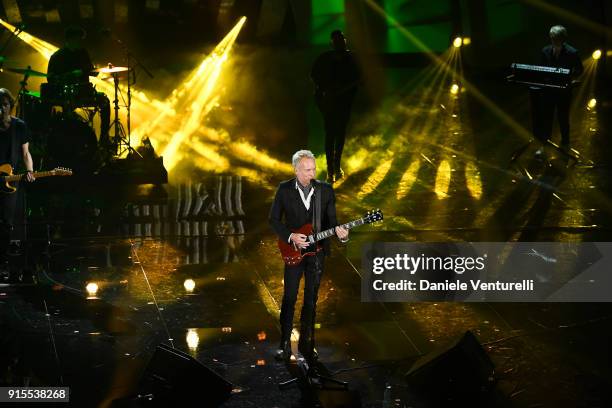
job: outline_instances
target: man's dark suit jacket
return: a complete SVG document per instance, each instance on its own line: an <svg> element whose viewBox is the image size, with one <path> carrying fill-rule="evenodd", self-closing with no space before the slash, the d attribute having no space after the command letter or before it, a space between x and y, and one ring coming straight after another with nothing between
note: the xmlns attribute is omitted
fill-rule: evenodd
<svg viewBox="0 0 612 408"><path fill-rule="evenodd" d="M309 217L296 186L296 178L287 181L281 182L278 187L273 204L270 211L269 220L271 226L281 240L287 243L292 230L296 229L307 223L312 223L311 217ZM318 181L318 186L311 200L311 206L316 204L316 193L321 190L321 222L322 226L320 230L325 230L337 226L335 202L335 194L331 185L327 183ZM324 254L329 255L330 250L329 237L323 241Z"/></svg>
<svg viewBox="0 0 612 408"><path fill-rule="evenodd" d="M580 75L583 71L583 66L577 50L568 44L564 43L562 47L558 58L554 58L553 45L547 45L542 49L541 60L541 65L571 69L571 73L574 78Z"/></svg>

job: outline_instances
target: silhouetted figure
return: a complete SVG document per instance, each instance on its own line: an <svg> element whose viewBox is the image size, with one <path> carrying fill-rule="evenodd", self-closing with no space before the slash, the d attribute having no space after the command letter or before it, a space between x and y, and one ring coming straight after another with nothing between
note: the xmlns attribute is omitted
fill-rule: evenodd
<svg viewBox="0 0 612 408"><path fill-rule="evenodd" d="M87 35L81 27L68 27L65 32L65 43L63 47L59 49L50 57L47 71L48 81L54 88L57 92L61 93L68 89L73 89L72 93L81 96L86 93L89 85L89 75L97 75L92 64L88 51L83 47L83 41ZM100 110L101 129L100 130L100 143L105 146L109 145L110 109L110 101L104 93L96 92L92 86L88 96Z"/></svg>
<svg viewBox="0 0 612 408"><path fill-rule="evenodd" d="M344 176L341 166L341 157L345 141L346 130L349 120L352 105L360 79L360 72L353 54L348 48L346 39L341 31L337 30L331 33L331 42L333 49L322 54L317 58L312 68L311 77L315 85L315 98L317 105L323 116L325 131L325 146L328 172L327 181L331 183L340 179Z"/></svg>
<svg viewBox="0 0 612 408"><path fill-rule="evenodd" d="M570 125L569 121L571 100L571 87L564 89L557 89L549 88L539 89L539 100L537 103L539 107L535 125L535 135L542 143L551 138L554 114L556 110L561 136L561 146L565 151L569 150L570 140ZM541 53L540 65L570 69L572 77L575 78L583 72L583 66L577 50L565 42L567 38L567 31L563 26L557 25L551 28L549 33L551 41L551 44L544 47ZM540 148L537 153L542 153Z"/></svg>
<svg viewBox="0 0 612 408"><path fill-rule="evenodd" d="M33 161L29 149L30 136L26 123L10 114L15 104L15 100L10 91L4 88L0 88L0 164L10 164L16 174L21 172L18 167L22 162L25 167L26 173L22 180L30 182L34 181L33 170ZM8 270L7 266L8 262L7 253L10 241L10 234L14 224L17 197L20 192L10 193L0 193L0 273L4 279Z"/></svg>

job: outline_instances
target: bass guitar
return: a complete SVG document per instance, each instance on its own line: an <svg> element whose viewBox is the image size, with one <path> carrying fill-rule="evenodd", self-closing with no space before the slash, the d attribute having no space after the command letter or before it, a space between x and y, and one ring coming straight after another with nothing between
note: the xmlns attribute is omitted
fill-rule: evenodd
<svg viewBox="0 0 612 408"><path fill-rule="evenodd" d="M307 236L306 240L310 245L306 248L302 249L298 248L292 243L285 242L281 240L278 241L278 246L283 260L285 264L291 266L298 265L305 256L310 256L314 255L322 249L318 243L320 241L336 234L335 227L315 234L313 230L312 224L308 223L290 232L295 233L299 233ZM349 229L366 224L377 222L383 220L383 215L382 210L378 209L367 212L363 217L339 226Z"/></svg>
<svg viewBox="0 0 612 408"><path fill-rule="evenodd" d="M17 182L21 180L25 177L25 174L13 174L13 170L11 164L0 164L0 178L4 182L0 182L0 193L14 193L17 188L8 183ZM71 176L73 172L69 169L59 167L49 171L35 172L32 175L36 178L40 178L54 176Z"/></svg>

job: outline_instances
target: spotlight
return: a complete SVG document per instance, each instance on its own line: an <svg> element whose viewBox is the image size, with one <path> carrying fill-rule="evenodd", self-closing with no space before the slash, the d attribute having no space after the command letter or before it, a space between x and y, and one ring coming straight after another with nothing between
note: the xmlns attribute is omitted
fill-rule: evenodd
<svg viewBox="0 0 612 408"><path fill-rule="evenodd" d="M463 42L463 39L460 37L456 37L453 42L453 46L456 48L462 47L461 46Z"/></svg>
<svg viewBox="0 0 612 408"><path fill-rule="evenodd" d="M199 343L199 336L196 329L189 328L186 337L186 342L190 350L195 351L197 350Z"/></svg>
<svg viewBox="0 0 612 408"><path fill-rule="evenodd" d="M598 60L600 59L602 55L602 52L599 48L592 53L592 57L594 60Z"/></svg>
<svg viewBox="0 0 612 408"><path fill-rule="evenodd" d="M593 98L588 101L587 106L588 108L593 109L595 108L597 104L597 100L594 98Z"/></svg>
<svg viewBox="0 0 612 408"><path fill-rule="evenodd" d="M452 84L451 88L450 89L450 93L454 95L456 95L458 93L459 89L459 85L457 84Z"/></svg>
<svg viewBox="0 0 612 408"><path fill-rule="evenodd" d="M471 38L467 37L463 37L465 38L462 38L462 44L465 45L469 45L471 42Z"/></svg>
<svg viewBox="0 0 612 408"><path fill-rule="evenodd" d="M195 288L195 281L192 279L186 279L184 282L184 286L185 290L189 293L193 292Z"/></svg>
<svg viewBox="0 0 612 408"><path fill-rule="evenodd" d="M95 282L91 282L86 285L86 290L90 298L91 297L95 297L97 293L99 287L98 286Z"/></svg>

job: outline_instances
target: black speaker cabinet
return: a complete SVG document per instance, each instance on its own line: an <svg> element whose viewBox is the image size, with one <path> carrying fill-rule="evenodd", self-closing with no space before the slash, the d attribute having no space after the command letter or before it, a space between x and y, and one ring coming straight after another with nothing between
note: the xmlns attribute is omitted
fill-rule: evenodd
<svg viewBox="0 0 612 408"><path fill-rule="evenodd" d="M417 360L406 376L407 383L417 389L457 395L472 395L480 393L488 389L493 384L494 366L480 343L472 332L467 331L464 335L438 350L432 352Z"/></svg>
<svg viewBox="0 0 612 408"><path fill-rule="evenodd" d="M163 344L158 346L145 371L140 384L140 394L151 396L150 406L168 407L172 406L193 407L217 407L229 398L233 388L232 384L210 369L189 355Z"/></svg>

